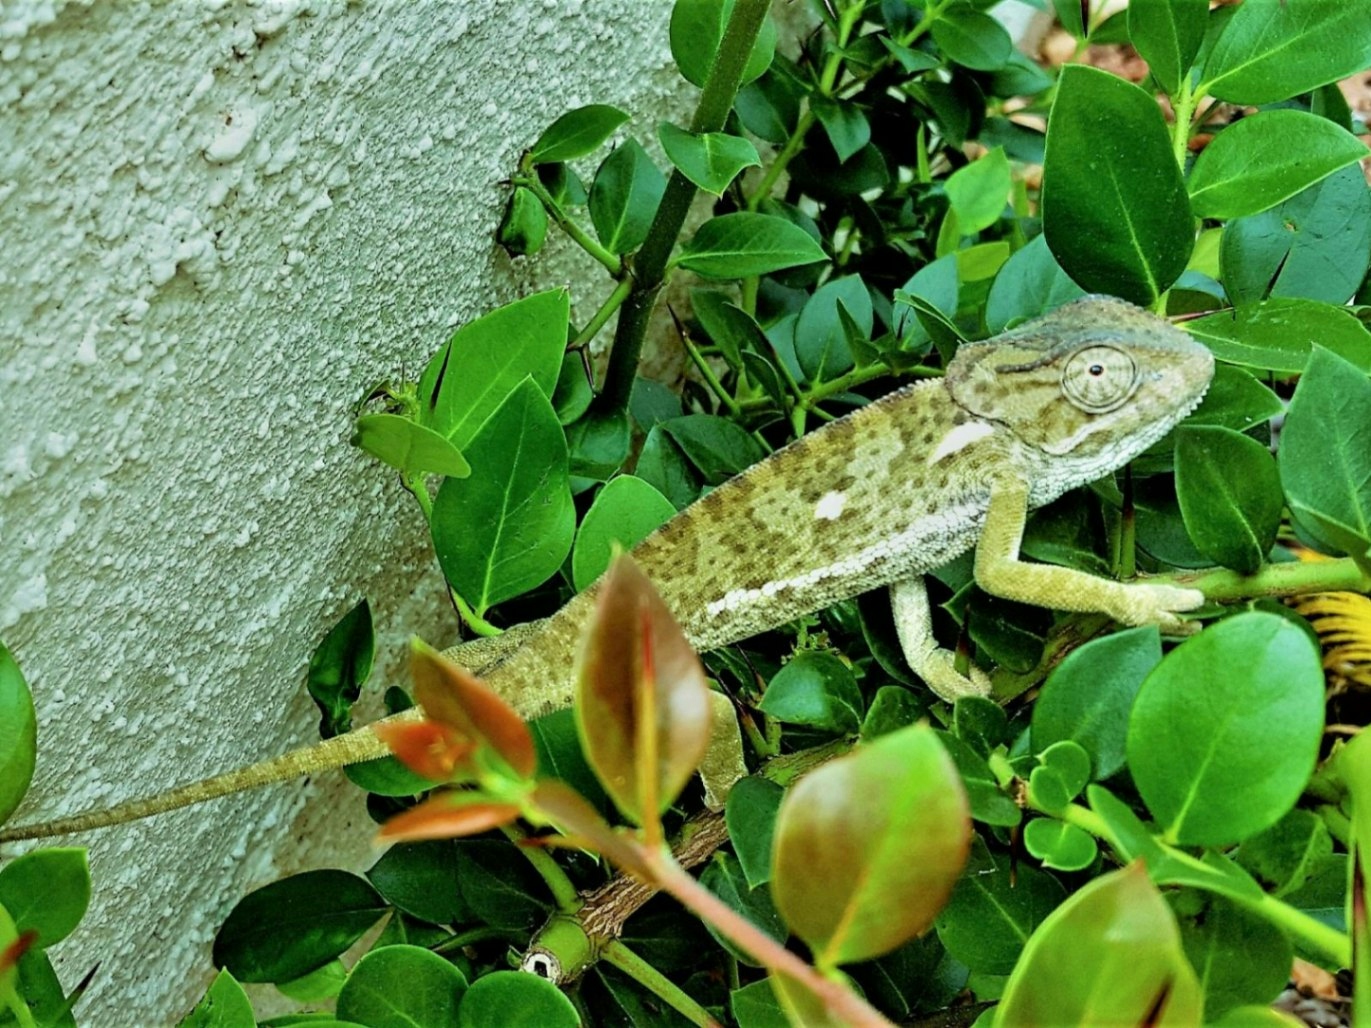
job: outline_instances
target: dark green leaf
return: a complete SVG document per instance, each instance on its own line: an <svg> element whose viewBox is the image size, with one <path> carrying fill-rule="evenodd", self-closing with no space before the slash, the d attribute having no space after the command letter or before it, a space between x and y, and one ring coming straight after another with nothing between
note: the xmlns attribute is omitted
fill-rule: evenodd
<svg viewBox="0 0 1371 1028"><path fill-rule="evenodd" d="M1209 894L1196 912L1177 912L1184 950L1197 973L1205 998L1205 1019L1207 1023L1232 1008L1246 1004L1271 1004L1281 992L1288 979L1294 954L1291 943L1273 922L1221 896ZM1186 901L1200 896L1173 895L1177 907L1187 906Z"/></svg>
<svg viewBox="0 0 1371 1028"><path fill-rule="evenodd" d="M1284 201L1336 171L1369 155L1367 147L1348 131L1324 119L1303 111L1285 109L1265 111L1243 118L1217 135L1203 150L1193 166L1187 183L1192 207L1196 216L1219 219L1234 218L1261 212Z"/></svg>
<svg viewBox="0 0 1371 1028"><path fill-rule="evenodd" d="M1044 232L1055 257L1070 276L1087 290L1110 293L1147 306L1174 282L1186 267L1194 244L1194 221L1163 117L1152 95L1108 73L1079 64L1063 68L1048 127L1042 196Z"/></svg>
<svg viewBox="0 0 1371 1028"><path fill-rule="evenodd" d="M179 1023L178 1028L255 1028L256 1021L251 1003L242 987L228 971L220 970L204 996L192 1011Z"/></svg>
<svg viewBox="0 0 1371 1028"><path fill-rule="evenodd" d="M537 754L537 774L539 778L556 778L568 784L599 809L607 809L609 801L588 763L581 748L573 711L568 706L528 722Z"/></svg>
<svg viewBox="0 0 1371 1028"><path fill-rule="evenodd" d="M861 737L868 741L915 723L927 714L926 706L907 688L902 686L883 686L878 689L869 706L860 730Z"/></svg>
<svg viewBox="0 0 1371 1028"><path fill-rule="evenodd" d="M624 112L610 105L594 104L572 110L561 116L541 134L529 151L529 157L534 165L570 161L591 153L606 141L630 117Z"/></svg>
<svg viewBox="0 0 1371 1028"><path fill-rule="evenodd" d="M750 884L737 858L721 850L715 853L700 878L700 882L736 913L740 914L776 942L784 943L788 935L786 927L775 907L770 891L764 886ZM716 942L741 962L750 966L758 966L756 958L735 944L706 920L705 925Z"/></svg>
<svg viewBox="0 0 1371 1028"><path fill-rule="evenodd" d="M632 432L628 411L619 410L602 410L591 407L580 419L566 427L566 442L569 449L569 470L572 475L604 481L620 470L630 451Z"/></svg>
<svg viewBox="0 0 1371 1028"><path fill-rule="evenodd" d="M856 733L861 722L863 707L860 691L849 667L833 653L821 651L802 651L794 656L771 680L758 706L763 712L785 723L798 724L842 734Z"/></svg>
<svg viewBox="0 0 1371 1028"><path fill-rule="evenodd" d="M1276 615L1254 612L1239 614L1211 626L1173 650L1147 678L1137 696L1130 719L1127 747L1129 769L1144 801L1170 841L1185 845L1223 845L1243 840L1277 822L1294 805L1315 765L1323 724L1323 674L1317 649L1297 626Z"/></svg>
<svg viewBox="0 0 1371 1028"><path fill-rule="evenodd" d="M676 260L680 266L708 278L728 279L762 275L786 268L810 264L827 259L821 247L801 228L779 216L748 212L739 212L715 217L704 223L689 242L685 244Z"/></svg>
<svg viewBox="0 0 1371 1028"><path fill-rule="evenodd" d="M603 487L582 520L572 552L572 582L578 591L584 590L606 570L617 546L622 550L629 550L672 517L677 510L661 493L642 480L626 474L614 478Z"/></svg>
<svg viewBox="0 0 1371 1028"><path fill-rule="evenodd" d="M1236 367L1222 364L1216 366L1214 377L1200 405L1186 420L1186 425L1213 425L1244 431L1254 425L1268 421L1284 411L1284 404L1270 389L1248 372Z"/></svg>
<svg viewBox="0 0 1371 1028"><path fill-rule="evenodd" d="M909 301L901 300L904 293L911 299L917 297L947 318L955 318L959 305L959 289L958 272L955 255L949 254L924 266L911 277L895 295L895 332L901 338L904 349L915 354L926 352L933 338Z"/></svg>
<svg viewBox="0 0 1371 1028"><path fill-rule="evenodd" d="M1272 827L1246 840L1236 852L1235 857L1239 865L1259 879L1275 896L1281 897L1301 889L1333 852L1333 843L1325 823L1314 813L1298 808L1291 811Z"/></svg>
<svg viewBox="0 0 1371 1028"><path fill-rule="evenodd" d="M1040 235L1008 258L992 283L986 305L985 314L987 330L993 335L1014 327L1021 322L1048 312L1086 294L1061 268L1048 247L1045 237Z"/></svg>
<svg viewBox="0 0 1371 1028"><path fill-rule="evenodd" d="M579 353L570 351L564 355L561 370L551 399L559 421L564 426L573 423L585 413L593 398L593 391Z"/></svg>
<svg viewBox="0 0 1371 1028"><path fill-rule="evenodd" d="M546 893L546 885L508 841L463 839L455 841L458 848L457 868L459 889L464 903L481 921L494 927L512 930L526 930L545 917L551 905Z"/></svg>
<svg viewBox="0 0 1371 1028"><path fill-rule="evenodd" d="M650 484L669 499L677 510L683 509L699 497L703 482L681 448L661 426L657 425L650 430L639 456L635 471L637 477Z"/></svg>
<svg viewBox="0 0 1371 1028"><path fill-rule="evenodd" d="M672 8L669 31L671 52L683 77L693 85L703 87L713 64L726 26L734 6L734 0L676 0ZM771 64L776 47L776 27L769 17L763 23L750 52L741 80L744 85L760 77Z"/></svg>
<svg viewBox="0 0 1371 1028"><path fill-rule="evenodd" d="M412 771L393 756L386 756L344 766L344 773L352 783L370 793L385 797L408 797L415 796L432 788L434 783Z"/></svg>
<svg viewBox="0 0 1371 1028"><path fill-rule="evenodd" d="M664 423L659 427L670 435L686 456L700 471L707 483L717 485L764 458L766 453L761 444L741 427L728 419L712 415L687 415Z"/></svg>
<svg viewBox="0 0 1371 1028"><path fill-rule="evenodd" d="M871 139L871 127L864 112L852 102L815 98L811 106L841 163L868 145Z"/></svg>
<svg viewBox="0 0 1371 1028"><path fill-rule="evenodd" d="M467 479L446 479L434 503L431 525L437 557L448 581L478 612L539 585L556 572L569 552L576 520L570 492L565 438L547 396L527 377L487 421L467 449L477 473Z"/></svg>
<svg viewBox="0 0 1371 1028"><path fill-rule="evenodd" d="M788 81L777 74L774 66L767 74L740 89L735 100L735 110L742 125L749 132L770 143L784 144L797 124L800 106L799 91Z"/></svg>
<svg viewBox="0 0 1371 1028"><path fill-rule="evenodd" d="M743 351L757 342L761 335L760 330L753 318L733 303L727 295L717 291L697 288L691 290L691 304L697 319L711 341L720 349L730 366L736 369L741 367Z"/></svg>
<svg viewBox="0 0 1371 1028"><path fill-rule="evenodd" d="M957 883L950 899L936 920L938 936L950 954L976 972L1004 975L1013 969L1025 942L1034 930L1065 897L1065 891L1055 878L1033 867L1021 865L1012 872L1006 860L1002 865L993 861L987 866L972 865Z"/></svg>
<svg viewBox="0 0 1371 1028"><path fill-rule="evenodd" d="M0 823L8 818L22 800L30 783L35 765L37 724L31 693L17 662L5 646L0 643Z"/></svg>
<svg viewBox="0 0 1371 1028"><path fill-rule="evenodd" d="M214 940L213 962L244 982L275 982L296 979L334 959L362 936L387 910L386 904L363 878L341 870L314 870L286 878L249 893L233 908Z"/></svg>
<svg viewBox="0 0 1371 1028"><path fill-rule="evenodd" d="M739 1028L789 1028L791 1023L776 997L769 979L764 978L730 992L730 1009Z"/></svg>
<svg viewBox="0 0 1371 1028"><path fill-rule="evenodd" d="M497 1025L501 1028L580 1028L581 1021L571 1001L551 982L532 974L514 971L495 971L480 978L467 989L460 1006L457 1028L490 1028Z"/></svg>
<svg viewBox="0 0 1371 1028"><path fill-rule="evenodd" d="M840 305L846 310L863 336L869 339L875 322L870 296L860 276L847 276L826 282L806 301L795 327L796 355L808 380L814 382L826 381L851 369L853 362L852 352L839 312Z"/></svg>
<svg viewBox="0 0 1371 1028"><path fill-rule="evenodd" d="M760 162L756 149L748 140L725 132L691 133L668 122L661 122L658 128L658 138L668 158L675 167L699 188L716 196L720 196L737 175L746 167L759 166Z"/></svg>
<svg viewBox="0 0 1371 1028"><path fill-rule="evenodd" d="M1245 307L1215 313L1188 323L1186 327L1196 337L1208 345L1218 359L1243 366L1286 373L1301 373L1309 362L1311 346L1316 343L1364 372L1371 371L1371 334L1345 309L1314 301L1291 298L1275 298Z"/></svg>
<svg viewBox="0 0 1371 1028"><path fill-rule="evenodd" d="M336 1001L338 1017L374 1028L448 1028L457 1021L459 1005L467 988L467 980L460 970L437 954L414 945L391 945L368 952L354 966Z"/></svg>
<svg viewBox="0 0 1371 1028"><path fill-rule="evenodd" d="M615 254L624 254L637 249L645 239L665 189L665 178L636 140L629 139L603 161L597 172L589 194L589 213L598 238L602 245Z"/></svg>
<svg viewBox="0 0 1371 1028"><path fill-rule="evenodd" d="M934 41L949 59L965 67L980 71L994 71L1004 66L1013 51L1013 41L1004 27L990 15L968 6L955 6L947 10L933 22L931 31Z"/></svg>
<svg viewBox="0 0 1371 1028"><path fill-rule="evenodd" d="M37 947L48 948L63 940L76 928L89 906L91 882L86 849L50 847L30 852L13 859L0 869L0 903L11 916L19 933L31 930L38 932Z"/></svg>
<svg viewBox="0 0 1371 1028"><path fill-rule="evenodd" d="M320 734L324 739L346 732L351 729L351 708L371 673L374 654L374 637L369 603L363 598L333 626L311 656L307 674L307 689L321 712Z"/></svg>
<svg viewBox="0 0 1371 1028"><path fill-rule="evenodd" d="M1186 528L1197 549L1212 561L1248 575L1260 568L1274 543L1284 504L1277 467L1268 449L1260 443L1230 428L1186 425L1177 429L1175 454L1177 494Z"/></svg>
<svg viewBox="0 0 1371 1028"><path fill-rule="evenodd" d="M547 211L536 194L526 187L518 186L512 191L496 235L496 241L513 257L537 255L545 244L549 221Z"/></svg>
<svg viewBox="0 0 1371 1028"><path fill-rule="evenodd" d="M1086 18L1089 6L1088 0L1052 0L1052 5L1063 28L1078 39L1084 39L1087 29Z"/></svg>
<svg viewBox="0 0 1371 1028"><path fill-rule="evenodd" d="M775 822L784 792L781 786L764 778L753 775L742 779L731 789L726 802L725 815L730 838L749 887L756 887L770 881L772 849Z"/></svg>
<svg viewBox="0 0 1371 1028"><path fill-rule="evenodd" d="M1189 71L1204 39L1209 8L1208 0L1136 0L1128 6L1127 24L1130 40L1148 65L1149 71L1168 94L1176 94Z"/></svg>
<svg viewBox="0 0 1371 1028"><path fill-rule="evenodd" d="M1014 827L1022 821L1022 811L1000 786L984 757L964 741L948 733L938 733L939 739L954 761L967 794L972 818L980 823L1004 827Z"/></svg>
<svg viewBox="0 0 1371 1028"><path fill-rule="evenodd" d="M471 914L461 899L457 878L458 842L445 839L399 844L392 847L365 873L368 879L386 901L414 917L435 924L457 924L470 920Z"/></svg>

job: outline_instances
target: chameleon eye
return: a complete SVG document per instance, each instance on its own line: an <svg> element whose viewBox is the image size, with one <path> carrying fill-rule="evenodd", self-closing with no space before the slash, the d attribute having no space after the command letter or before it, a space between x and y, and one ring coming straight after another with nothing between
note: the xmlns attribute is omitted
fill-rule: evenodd
<svg viewBox="0 0 1371 1028"><path fill-rule="evenodd" d="M1105 413L1121 405L1133 392L1137 382L1137 370L1132 358L1125 352L1109 346L1092 346L1079 351L1071 356L1063 370L1061 384L1064 393L1072 403L1089 413Z"/></svg>

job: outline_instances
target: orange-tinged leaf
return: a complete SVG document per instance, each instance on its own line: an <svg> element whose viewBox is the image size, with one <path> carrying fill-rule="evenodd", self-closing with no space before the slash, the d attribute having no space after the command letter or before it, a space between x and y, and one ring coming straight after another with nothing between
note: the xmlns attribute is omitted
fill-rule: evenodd
<svg viewBox="0 0 1371 1028"><path fill-rule="evenodd" d="M436 721L426 721L395 724L381 723L375 726L374 732L390 749L396 758L417 774L436 782L450 781L460 772L470 771L469 758L475 748L475 744L458 733L455 729Z"/></svg>
<svg viewBox="0 0 1371 1028"><path fill-rule="evenodd" d="M599 588L595 617L584 640L578 664L576 713L578 727L588 760L618 808L640 825L672 804L704 756L711 729L711 705L703 667L668 608L641 570L625 554L617 557Z"/></svg>
<svg viewBox="0 0 1371 1028"><path fill-rule="evenodd" d="M0 951L0 980L4 977L5 973L16 967L19 960L38 940L38 934L36 930L31 929L22 933Z"/></svg>
<svg viewBox="0 0 1371 1028"><path fill-rule="evenodd" d="M435 795L385 822L378 833L378 840L386 842L432 840L475 834L511 822L520 815L520 807L514 804L491 802L478 792L450 792Z"/></svg>
<svg viewBox="0 0 1371 1028"><path fill-rule="evenodd" d="M441 722L474 741L487 743L520 777L531 777L536 767L536 753L530 732L523 719L490 687L462 667L416 638L412 643L412 673L415 685L415 697L430 719Z"/></svg>
<svg viewBox="0 0 1371 1028"><path fill-rule="evenodd" d="M968 855L971 833L968 802L958 772L936 736L926 725L914 725L878 738L806 775L787 793L777 817L771 886L777 907L792 930L808 943L820 968L873 958L891 950L926 930L947 900Z"/></svg>
<svg viewBox="0 0 1371 1028"><path fill-rule="evenodd" d="M1173 914L1140 861L1094 880L1066 900L1044 920L1030 938L1012 974L994 1024L1022 1028L1112 1024L1174 1026L1201 1024L1202 996L1194 971L1185 955Z"/></svg>

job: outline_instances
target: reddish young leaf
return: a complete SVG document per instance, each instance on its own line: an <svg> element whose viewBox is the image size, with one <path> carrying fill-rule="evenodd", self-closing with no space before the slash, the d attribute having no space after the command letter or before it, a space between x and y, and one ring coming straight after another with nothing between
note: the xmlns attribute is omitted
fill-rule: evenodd
<svg viewBox="0 0 1371 1028"><path fill-rule="evenodd" d="M809 944L820 968L869 959L890 951L925 930L944 905L965 862L971 836L968 804L958 771L931 729L922 723L889 733L823 766L799 781L785 796L776 823L771 887L777 907L790 927Z"/></svg>
<svg viewBox="0 0 1371 1028"><path fill-rule="evenodd" d="M378 840L387 842L431 840L476 834L510 822L519 816L520 808L514 804L491 802L481 793L448 791L432 796L414 807L385 821L378 834Z"/></svg>
<svg viewBox="0 0 1371 1028"><path fill-rule="evenodd" d="M426 721L395 724L380 723L375 726L374 732L390 749L396 758L417 774L436 782L449 782L461 772L465 774L471 770L469 758L476 745L452 728L438 721Z"/></svg>
<svg viewBox="0 0 1371 1028"><path fill-rule="evenodd" d="M520 777L531 777L536 767L536 754L531 735L523 719L490 687L436 650L416 638L412 643L411 669L415 685L415 697L430 719L443 723L475 742L488 744Z"/></svg>
<svg viewBox="0 0 1371 1028"><path fill-rule="evenodd" d="M0 950L0 980L2 980L5 973L16 967L19 960L38 940L38 931L30 929L20 934L11 943Z"/></svg>
<svg viewBox="0 0 1371 1028"><path fill-rule="evenodd" d="M703 668L681 629L645 575L626 555L617 556L599 589L595 617L583 643L577 674L577 723L588 760L621 812L640 824L672 804L705 754L711 727L709 693Z"/></svg>

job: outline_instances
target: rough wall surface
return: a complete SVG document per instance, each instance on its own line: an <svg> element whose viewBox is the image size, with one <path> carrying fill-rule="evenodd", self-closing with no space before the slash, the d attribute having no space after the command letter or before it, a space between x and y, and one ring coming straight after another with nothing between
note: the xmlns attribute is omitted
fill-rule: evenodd
<svg viewBox="0 0 1371 1028"><path fill-rule="evenodd" d="M310 648L359 595L371 596L384 654L414 629L443 644L453 633L416 507L382 468L347 445L351 404L375 381L404 367L411 375L454 325L518 294L522 278L554 285L546 265L514 271L489 243L504 196L498 184L541 128L564 109L599 100L625 106L644 130L685 105L665 47L666 0L362 0L175 0L165 3L0 0L0 639L13 650L35 691L41 727L38 776L17 821L99 806L276 753L314 738L316 718L299 682ZM320 796L298 782L70 841L91 847L95 902L80 930L50 953L68 987L99 961L100 970L79 1011L85 1025L174 1023L211 978L207 944L230 905L246 891L296 867L339 865L370 833L355 790Z"/></svg>

